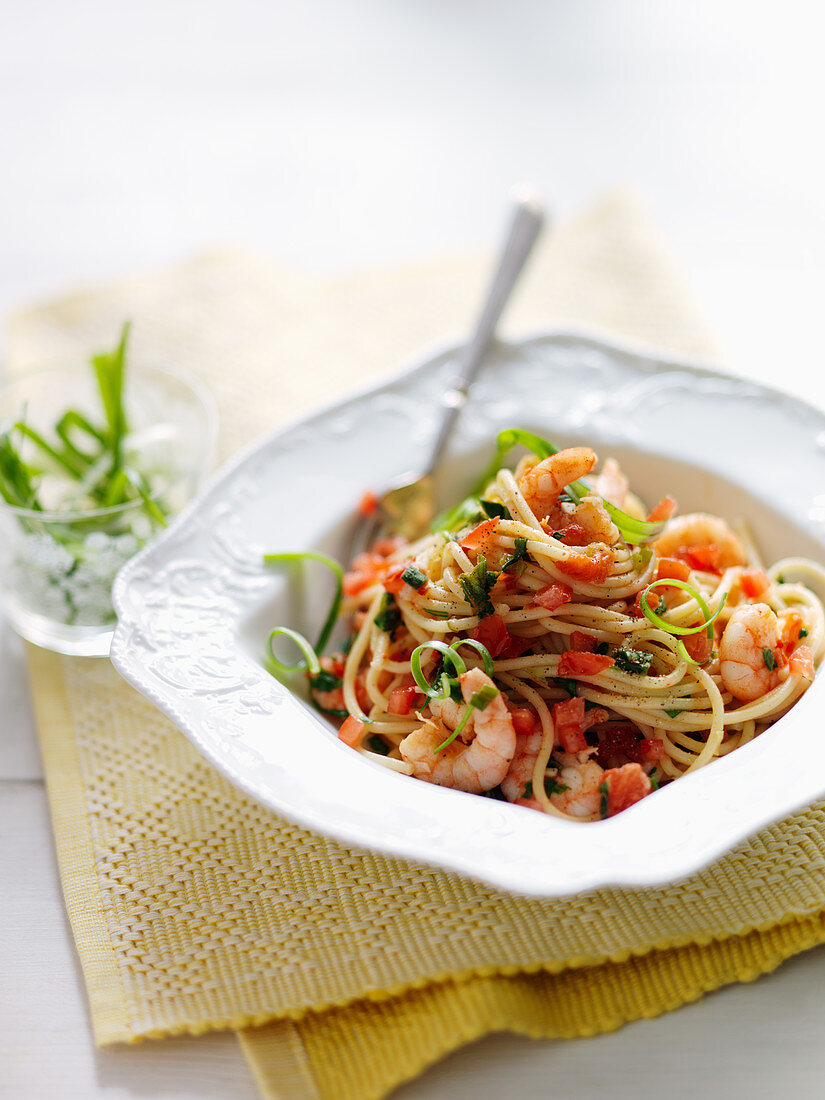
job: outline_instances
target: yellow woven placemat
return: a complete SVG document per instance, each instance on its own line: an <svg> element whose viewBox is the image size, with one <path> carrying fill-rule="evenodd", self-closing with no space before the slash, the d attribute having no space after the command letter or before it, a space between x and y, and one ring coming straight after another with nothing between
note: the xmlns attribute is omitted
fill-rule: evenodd
<svg viewBox="0 0 825 1100"><path fill-rule="evenodd" d="M156 710L119 680L107 662L63 658L30 648L29 666L65 897L86 980L96 1039L108 1043L225 1027L241 1028L244 1049L265 1094L283 1100L378 1097L452 1048L489 1030L514 1029L534 1035L582 1036L672 1008L728 981L748 980L825 937L825 810L819 806L759 835L701 874L669 888L644 891L604 891L570 900L537 902L499 894L453 875L345 848L287 823L233 790ZM11 369L77 354L109 340L125 315L134 318L137 355L180 363L207 380L222 406L224 456L254 434L356 385L431 340L467 325L486 271L472 260L318 283L248 257L219 254L38 307L12 319L8 340ZM638 207L617 197L560 229L535 262L511 315L511 326L530 327L568 319L697 356L713 349Z"/></svg>

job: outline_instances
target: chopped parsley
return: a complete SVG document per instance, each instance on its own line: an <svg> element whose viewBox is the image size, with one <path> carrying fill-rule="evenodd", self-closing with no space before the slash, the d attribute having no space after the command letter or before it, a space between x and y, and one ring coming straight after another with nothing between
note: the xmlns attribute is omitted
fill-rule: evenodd
<svg viewBox="0 0 825 1100"><path fill-rule="evenodd" d="M595 652L600 655L607 655L610 647L608 642L602 642L596 647Z"/></svg>
<svg viewBox="0 0 825 1100"><path fill-rule="evenodd" d="M386 743L383 738L378 735L371 735L367 740L367 745L372 752L385 756L389 755L390 748Z"/></svg>
<svg viewBox="0 0 825 1100"><path fill-rule="evenodd" d="M488 790L479 792L482 797L487 797L492 799L506 802L507 800L502 791L500 785L499 785Z"/></svg>
<svg viewBox="0 0 825 1100"><path fill-rule="evenodd" d="M511 515L508 509L502 504L498 502L481 499L480 504L481 508L488 518L493 518L512 519Z"/></svg>
<svg viewBox="0 0 825 1100"><path fill-rule="evenodd" d="M341 678L326 670L322 669L316 677L310 679L310 686L313 691L324 692L328 692L333 691L342 685L343 681Z"/></svg>
<svg viewBox="0 0 825 1100"><path fill-rule="evenodd" d="M607 781L603 781L598 788L600 795L600 817L603 819L607 818L609 801L609 789Z"/></svg>
<svg viewBox="0 0 825 1100"><path fill-rule="evenodd" d="M640 675L647 674L651 663L652 657L651 653L627 647L616 650L613 655L616 667L629 674Z"/></svg>
<svg viewBox="0 0 825 1100"><path fill-rule="evenodd" d="M375 624L383 631L392 635L401 622L402 617L393 595L386 592L382 599L381 605L378 613L374 619Z"/></svg>
<svg viewBox="0 0 825 1100"><path fill-rule="evenodd" d="M785 580L784 575L781 574L777 576L777 583L781 584L785 584Z"/></svg>
<svg viewBox="0 0 825 1100"><path fill-rule="evenodd" d="M775 654L770 647L765 647L762 651L763 660L766 667L771 671L775 670L777 662Z"/></svg>
<svg viewBox="0 0 825 1100"><path fill-rule="evenodd" d="M667 610L667 605L663 594L660 598L655 611L656 614L662 616Z"/></svg>
<svg viewBox="0 0 825 1100"><path fill-rule="evenodd" d="M683 712L679 709L671 709L665 708L665 714L671 718L675 718Z"/></svg>
<svg viewBox="0 0 825 1100"><path fill-rule="evenodd" d="M427 576L419 569L415 565L410 565L405 569L401 575L401 580L414 589L419 589L427 583Z"/></svg>
<svg viewBox="0 0 825 1100"><path fill-rule="evenodd" d="M531 561L526 549L527 543L525 538L516 537L515 542L515 546L513 555L507 558L502 564L502 571L520 576L523 571L526 564Z"/></svg>
<svg viewBox="0 0 825 1100"><path fill-rule="evenodd" d="M548 797L555 794L560 794L569 790L569 787L550 776L545 776L545 792ZM523 798L528 799L533 798L533 784L532 780L525 784Z"/></svg>
<svg viewBox="0 0 825 1100"><path fill-rule="evenodd" d="M805 638L810 634L807 628L804 627L799 630L799 639Z"/></svg>
<svg viewBox="0 0 825 1100"><path fill-rule="evenodd" d="M468 574L463 575L460 579L461 586L467 601L480 617L493 614L495 610L489 598L489 593L496 581L498 574L488 570L486 559L481 555L475 568Z"/></svg>
<svg viewBox="0 0 825 1100"><path fill-rule="evenodd" d="M578 692L578 684L576 680L571 678L557 677L553 677L553 682L567 692L571 697L575 697Z"/></svg>
<svg viewBox="0 0 825 1100"><path fill-rule="evenodd" d="M652 791L655 791L659 789L659 782L656 777L654 771L647 776L651 784Z"/></svg>

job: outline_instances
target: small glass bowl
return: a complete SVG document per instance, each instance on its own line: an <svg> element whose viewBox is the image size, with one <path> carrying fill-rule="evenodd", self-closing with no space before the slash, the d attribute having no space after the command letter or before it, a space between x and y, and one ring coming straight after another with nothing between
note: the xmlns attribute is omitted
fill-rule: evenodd
<svg viewBox="0 0 825 1100"><path fill-rule="evenodd" d="M111 586L120 567L153 538L160 528L141 499L112 507L73 511L43 511L12 506L0 497L0 599L10 624L24 639L62 654L107 657L116 620L111 601ZM217 432L217 410L211 394L194 378L156 367L129 368L126 381L125 408L131 443L140 444L141 471L155 470L153 500L160 504L167 518L180 511L201 485L212 463ZM103 417L91 367L79 365L32 372L0 388L0 427L16 422L25 413L25 422L52 440L54 424L68 408L77 409L97 423Z"/></svg>

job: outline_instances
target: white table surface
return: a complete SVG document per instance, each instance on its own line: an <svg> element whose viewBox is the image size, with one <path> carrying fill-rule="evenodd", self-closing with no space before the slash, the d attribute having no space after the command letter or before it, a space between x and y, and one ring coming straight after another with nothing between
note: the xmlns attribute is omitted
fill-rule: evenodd
<svg viewBox="0 0 825 1100"><path fill-rule="evenodd" d="M821 320L825 266L824 169L820 115L825 85L817 4L633 0L619 5L606 0L395 0L302 0L148 0L131 6L86 0L0 0L0 318L20 303L136 267L156 265L214 243L247 245L308 269L332 271L486 247L498 236L503 193L514 180L531 179L566 212L619 182L645 195L735 369L783 385L825 405ZM16 1098L251 1098L257 1094L232 1034L94 1051L82 983L62 901L19 641L0 623L0 1094ZM822 1096L824 1075L825 949L808 953L752 985L732 987L660 1019L583 1042L552 1043L497 1036L459 1052L398 1093L407 1100L543 1095L709 1097Z"/></svg>

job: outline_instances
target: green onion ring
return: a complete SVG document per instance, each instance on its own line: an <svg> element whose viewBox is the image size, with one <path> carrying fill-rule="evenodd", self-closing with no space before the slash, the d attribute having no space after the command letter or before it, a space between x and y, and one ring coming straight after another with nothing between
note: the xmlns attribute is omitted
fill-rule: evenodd
<svg viewBox="0 0 825 1100"><path fill-rule="evenodd" d="M426 679L421 668L421 656L424 651L431 649L441 653L443 658L451 664L457 676L463 675L467 671L465 663L455 651L440 640L432 640L418 646L412 653L410 658L411 672L419 689L430 699L446 699L449 694L449 683L445 684L450 679L446 675L442 676L442 690L435 689Z"/></svg>
<svg viewBox="0 0 825 1100"><path fill-rule="evenodd" d="M286 627L276 627L270 634L268 641L268 652L272 662L279 671L287 673L301 672L307 670L313 676L320 674L321 668L317 655L307 639L298 632ZM279 660L276 656L273 649L273 641L278 635L283 635L291 639L303 654L305 659L305 663L300 662L296 665L288 665Z"/></svg>
<svg viewBox="0 0 825 1100"><path fill-rule="evenodd" d="M460 646L468 645L476 650L480 655L482 659L485 673L492 678L494 670L493 660L488 650L480 641L470 638L462 638L457 640L449 647L452 651L456 652Z"/></svg>
<svg viewBox="0 0 825 1100"><path fill-rule="evenodd" d="M644 615L651 624L675 636L680 635L684 636L696 634L707 628L708 639L712 641L713 635L711 625L720 614L727 600L727 593L724 594L718 608L715 613L711 613L707 603L695 587L686 582L672 578L662 578L651 583L644 589L640 598L640 606ZM705 616L705 622L694 627L684 627L667 622L652 609L648 601L648 592L657 587L672 587L680 588L685 591L696 600Z"/></svg>
<svg viewBox="0 0 825 1100"><path fill-rule="evenodd" d="M304 552L267 554L263 555L263 564L267 566L300 561L305 559L318 562L328 567L334 574L336 578L336 591L329 612L319 635L315 648L316 654L324 651L339 616L343 593L343 568L338 562L323 553L311 551Z"/></svg>

